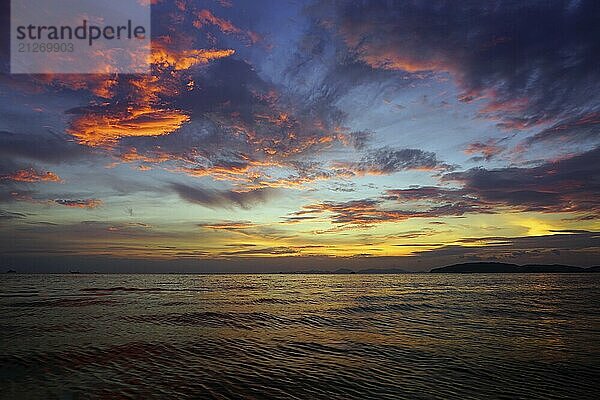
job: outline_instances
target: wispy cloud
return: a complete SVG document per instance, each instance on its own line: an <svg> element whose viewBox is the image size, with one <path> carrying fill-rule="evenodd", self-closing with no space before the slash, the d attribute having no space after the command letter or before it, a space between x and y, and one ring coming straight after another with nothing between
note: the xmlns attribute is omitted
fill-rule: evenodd
<svg viewBox="0 0 600 400"><path fill-rule="evenodd" d="M221 190L198 187L191 186L179 183L172 183L170 186L181 198L189 202L212 208L229 208L238 207L248 209L258 204L265 203L276 195L276 191L268 188L245 191Z"/></svg>
<svg viewBox="0 0 600 400"><path fill-rule="evenodd" d="M435 153L425 151L418 149L397 149L385 147L368 151L358 162L338 162L334 164L334 168L344 169L360 175L374 175L391 174L396 172L409 170L438 171L451 170L453 167L438 160Z"/></svg>
<svg viewBox="0 0 600 400"><path fill-rule="evenodd" d="M399 70L411 73L434 72L450 72L463 89L462 100L486 99L490 102L481 112L499 119L509 128L525 128L550 120L586 114L598 101L598 50L597 45L598 27L590 16L597 12L595 1L580 1L567 7L561 2L493 5L483 3L469 6L456 2L443 2L434 7L424 3L393 1L372 3L335 3L335 18L332 22L352 53L365 63L376 69ZM536 28L532 29L531 20L536 20Z"/></svg>

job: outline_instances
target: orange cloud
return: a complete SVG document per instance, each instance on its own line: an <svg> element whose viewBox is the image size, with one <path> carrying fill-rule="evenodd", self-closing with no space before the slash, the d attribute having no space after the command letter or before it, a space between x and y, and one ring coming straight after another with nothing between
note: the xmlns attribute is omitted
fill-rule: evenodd
<svg viewBox="0 0 600 400"><path fill-rule="evenodd" d="M0 180L10 180L18 182L26 182L31 183L44 181L51 182L58 182L62 183L63 181L60 177L52 172L47 172L43 173L37 172L33 169L24 169L8 175L0 176Z"/></svg>
<svg viewBox="0 0 600 400"><path fill-rule="evenodd" d="M495 139L491 139L486 142L478 142L470 143L464 151L464 153L469 155L480 154L484 157L485 160L489 160L500 153L506 149L502 146L498 145Z"/></svg>
<svg viewBox="0 0 600 400"><path fill-rule="evenodd" d="M102 205L102 201L98 199L55 199L54 203L68 207L73 208L90 209L95 208Z"/></svg>
<svg viewBox="0 0 600 400"><path fill-rule="evenodd" d="M405 58L391 51L387 52L378 52L374 54L363 54L360 58L369 65L374 68L393 70L401 70L412 73L431 71L442 72L448 72L452 69L449 65L437 60L420 60Z"/></svg>
<svg viewBox="0 0 600 400"><path fill-rule="evenodd" d="M206 64L210 61L230 56L234 54L236 50L230 49L201 49L175 50L169 49L164 42L158 41L152 42L152 64L164 67L171 67L177 70L183 70L191 68L192 66Z"/></svg>
<svg viewBox="0 0 600 400"><path fill-rule="evenodd" d="M178 158L176 155L161 151L162 150L157 149L148 153L140 154L136 148L132 147L127 151L123 153L118 156L121 161L128 163L139 162L144 163L157 164L162 163L173 160ZM140 169L151 169L148 167L140 164Z"/></svg>
<svg viewBox="0 0 600 400"><path fill-rule="evenodd" d="M262 39L261 35L252 31L244 31L236 26L230 21L217 17L210 11L206 9L202 9L195 14L197 18L193 23L194 27L200 29L206 25L211 25L215 26L223 33L229 35L235 34L236 35L243 35L250 43L254 44L258 42Z"/></svg>
<svg viewBox="0 0 600 400"><path fill-rule="evenodd" d="M199 28L206 24L210 24L216 26L224 33L229 34L235 33L239 33L242 31L229 21L217 17L208 10L204 9L199 11L196 15L198 19L194 23L194 27Z"/></svg>
<svg viewBox="0 0 600 400"><path fill-rule="evenodd" d="M93 114L85 114L72 122L67 132L78 139L79 143L90 146L109 146L123 137L158 136L169 134L177 130L190 118L179 110L170 110L146 106L135 109L130 109L113 115Z"/></svg>
<svg viewBox="0 0 600 400"><path fill-rule="evenodd" d="M181 110L170 108L161 103L160 96L176 96L189 83L176 74L163 72L167 68L174 72L188 69L196 65L205 64L212 60L232 55L235 50L213 50L195 49L178 51L168 48L169 38L153 42L152 55L152 63L155 67L153 75L127 77L120 81L116 78L105 80L103 84L93 82L103 79L93 76L89 78L90 82L81 85L98 96L109 100L82 112L71 122L67 132L77 139L79 143L89 146L111 147L115 142L124 137L161 136L174 132L191 118ZM114 89L118 83L126 83L128 102L119 102L119 95Z"/></svg>

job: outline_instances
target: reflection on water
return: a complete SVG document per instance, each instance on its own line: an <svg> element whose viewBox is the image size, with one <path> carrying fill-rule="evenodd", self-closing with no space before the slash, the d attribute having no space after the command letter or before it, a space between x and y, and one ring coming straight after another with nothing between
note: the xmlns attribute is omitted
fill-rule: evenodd
<svg viewBox="0 0 600 400"><path fill-rule="evenodd" d="M414 274L406 275L8 275L0 277L0 398L211 398L392 399L437 398L593 398L600 369L600 274L447 275L443 274Z"/></svg>

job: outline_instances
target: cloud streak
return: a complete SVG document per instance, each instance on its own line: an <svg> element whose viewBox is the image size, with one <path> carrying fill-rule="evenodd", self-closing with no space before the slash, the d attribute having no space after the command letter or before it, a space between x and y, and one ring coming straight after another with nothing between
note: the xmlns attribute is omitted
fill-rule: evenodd
<svg viewBox="0 0 600 400"><path fill-rule="evenodd" d="M520 211L559 212L600 212L600 182L597 178L600 172L600 147L588 152L560 160L547 162L537 167L527 168L510 167L489 170L484 168L475 168L467 171L450 173L444 176L443 180L447 182L455 182L461 184L465 193L495 206L504 206Z"/></svg>
<svg viewBox="0 0 600 400"><path fill-rule="evenodd" d="M206 207L215 209L222 208L229 209L237 207L245 209L249 209L259 204L265 203L275 196L276 191L268 188L245 191L221 190L190 186L185 184L177 183L172 183L170 186L181 198L191 203L198 204Z"/></svg>
<svg viewBox="0 0 600 400"><path fill-rule="evenodd" d="M438 160L435 153L425 151L418 149L394 149L389 147L385 147L368 151L358 162L340 162L334 163L334 167L340 169L345 169L359 175L385 175L407 170L438 171L451 170L453 167Z"/></svg>

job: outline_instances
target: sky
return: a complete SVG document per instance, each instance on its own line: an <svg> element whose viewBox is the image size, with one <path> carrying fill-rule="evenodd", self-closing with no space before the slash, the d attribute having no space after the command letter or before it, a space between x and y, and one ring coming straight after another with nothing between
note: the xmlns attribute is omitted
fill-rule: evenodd
<svg viewBox="0 0 600 400"><path fill-rule="evenodd" d="M600 26L598 1L240 1L152 0L152 74L140 75L9 75L8 31L2 35L0 90L0 267L26 272L268 272L317 269L400 268L417 272L454 263L486 260L515 263L557 263L582 266L600 265ZM7 29L7 5L3 1L2 24Z"/></svg>

